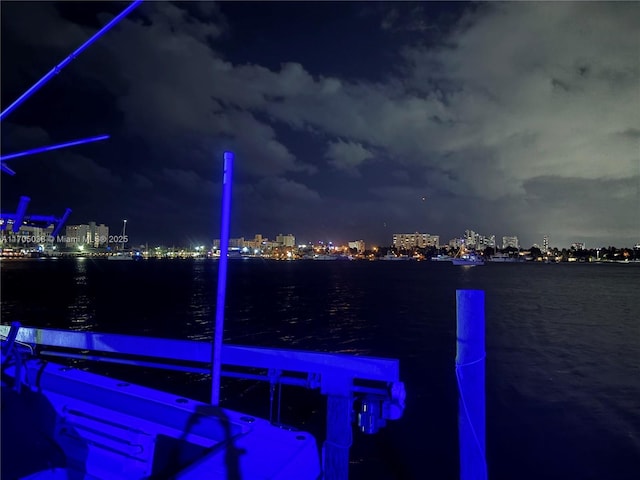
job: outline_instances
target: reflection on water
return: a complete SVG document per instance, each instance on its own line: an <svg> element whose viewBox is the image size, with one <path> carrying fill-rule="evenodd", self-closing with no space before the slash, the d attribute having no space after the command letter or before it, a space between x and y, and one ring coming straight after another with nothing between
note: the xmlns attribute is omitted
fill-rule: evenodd
<svg viewBox="0 0 640 480"><path fill-rule="evenodd" d="M73 279L74 287L72 290L75 296L72 302L68 306L68 318L70 322L69 329L76 331L89 331L94 330L96 325L95 318L95 308L93 300L89 292L87 272L87 258L80 257L75 264L75 273Z"/></svg>
<svg viewBox="0 0 640 480"><path fill-rule="evenodd" d="M212 286L216 283L211 281L215 272L211 269L211 264L201 261L194 261L192 265L192 278L191 293L189 301L187 318L185 320L186 331L190 332L188 338L194 340L204 340L211 341L213 334L213 325L215 313L215 298Z"/></svg>

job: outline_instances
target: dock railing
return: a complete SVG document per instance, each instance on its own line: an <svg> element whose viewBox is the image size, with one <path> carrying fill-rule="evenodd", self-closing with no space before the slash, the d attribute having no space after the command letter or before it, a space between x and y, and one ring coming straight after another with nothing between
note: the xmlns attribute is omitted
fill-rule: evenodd
<svg viewBox="0 0 640 480"><path fill-rule="evenodd" d="M352 418L356 419L354 426L364 433L374 433L389 420L399 419L402 415L405 403L405 388L399 377L399 360L365 356L224 344L221 351L222 376L268 382L272 385L291 385L318 390L327 397L326 439L323 447L324 479L332 480L348 478L349 449L351 445L353 432ZM15 341L30 345L40 356L90 360L205 374L211 374L212 343L205 341L181 340L105 333L22 327L17 324L13 327L0 324L0 336L6 338L15 335Z"/></svg>

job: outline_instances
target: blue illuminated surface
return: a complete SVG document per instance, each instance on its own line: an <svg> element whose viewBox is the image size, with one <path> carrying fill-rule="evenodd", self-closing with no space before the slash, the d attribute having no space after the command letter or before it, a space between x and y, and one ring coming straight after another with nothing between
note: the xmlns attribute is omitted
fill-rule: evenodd
<svg viewBox="0 0 640 480"><path fill-rule="evenodd" d="M15 176L15 171L14 171L7 166L3 163L0 163L0 170L3 172L13 176L14 174Z"/></svg>
<svg viewBox="0 0 640 480"><path fill-rule="evenodd" d="M221 361L221 356L224 322L224 313L226 289L226 279L227 275L229 235L230 223L231 199L234 154L231 152L224 152L223 181L222 212L221 219L220 256L218 271L218 279L216 309L216 315L214 335L214 344L212 350L212 388L211 403L218 406L219 400Z"/></svg>
<svg viewBox="0 0 640 480"><path fill-rule="evenodd" d="M457 341L456 374L459 392L459 438L460 460L460 480L487 480L487 473L485 440L486 436L485 399L485 332L484 291L478 290L458 290L456 294L457 302Z"/></svg>

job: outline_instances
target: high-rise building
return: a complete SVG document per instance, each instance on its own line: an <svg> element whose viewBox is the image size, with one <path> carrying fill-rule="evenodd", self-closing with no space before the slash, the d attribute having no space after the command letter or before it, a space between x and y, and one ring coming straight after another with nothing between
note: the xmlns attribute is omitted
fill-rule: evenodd
<svg viewBox="0 0 640 480"><path fill-rule="evenodd" d="M52 225L45 228L31 225L21 225L18 232L16 234L10 229L0 231L0 238L2 238L2 243L14 243L27 245L28 244L45 244L50 243L53 238L51 235L54 229Z"/></svg>
<svg viewBox="0 0 640 480"><path fill-rule="evenodd" d="M66 232L67 242L69 243L81 245L87 243L87 239L90 239L90 234L89 225L83 224L79 225L66 225Z"/></svg>
<svg viewBox="0 0 640 480"><path fill-rule="evenodd" d="M84 245L85 244L94 247L98 247L107 243L109 232L109 228L104 224L97 224L93 221L87 224L73 225L66 225L66 232L67 242L80 245Z"/></svg>
<svg viewBox="0 0 640 480"><path fill-rule="evenodd" d="M401 234L393 234L393 248L408 249L416 247L421 248L432 246L439 248L439 236L426 233L417 233Z"/></svg>
<svg viewBox="0 0 640 480"><path fill-rule="evenodd" d="M509 247L518 249L519 248L519 241L517 236L503 236L502 239L502 249L504 249L509 248Z"/></svg>
<svg viewBox="0 0 640 480"><path fill-rule="evenodd" d="M495 235L485 236L471 230L465 230L464 238L464 245L468 248L472 248L483 249L489 247L496 247Z"/></svg>
<svg viewBox="0 0 640 480"><path fill-rule="evenodd" d="M349 249L354 249L359 253L363 253L365 250L365 242L362 240L358 240L356 241L352 241L348 242L348 245Z"/></svg>
<svg viewBox="0 0 640 480"><path fill-rule="evenodd" d="M456 250L460 248L464 245L465 245L465 238L463 237L456 237L458 238L454 238L449 241L449 247Z"/></svg>
<svg viewBox="0 0 640 480"><path fill-rule="evenodd" d="M245 240L244 245L248 248L255 250L253 251L261 249L263 245L263 241L266 241L267 239L263 239L263 236L260 234L256 234L253 240Z"/></svg>
<svg viewBox="0 0 640 480"><path fill-rule="evenodd" d="M543 240L543 252L545 252L545 253L549 251L549 237L546 235L544 235Z"/></svg>
<svg viewBox="0 0 640 480"><path fill-rule="evenodd" d="M108 240L109 234L109 227L104 224L99 224L96 228L96 237L94 241L95 246L102 246L106 244Z"/></svg>
<svg viewBox="0 0 640 480"><path fill-rule="evenodd" d="M277 234L275 241L279 244L285 247L294 247L295 245L295 238L296 237L291 234L286 235L280 234L278 236Z"/></svg>
<svg viewBox="0 0 640 480"><path fill-rule="evenodd" d="M228 243L228 247L231 248L241 248L245 246L245 244L244 237L240 237L238 238L229 238ZM221 243L221 239L215 239L214 238L212 248L213 246L213 250L219 250L220 248Z"/></svg>

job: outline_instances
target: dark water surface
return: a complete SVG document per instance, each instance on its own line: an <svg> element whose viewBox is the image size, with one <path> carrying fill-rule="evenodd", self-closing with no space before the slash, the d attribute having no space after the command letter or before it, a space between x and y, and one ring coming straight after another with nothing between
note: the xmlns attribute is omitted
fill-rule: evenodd
<svg viewBox="0 0 640 480"><path fill-rule="evenodd" d="M339 262L238 260L230 262L225 331L226 342L262 346L285 347L399 358L408 396L405 415L371 437L356 433L351 451L351 478L394 479L454 479L458 477L457 392L454 368L456 336L455 289L481 289L486 292L487 384L487 453L490 479L640 479L640 265L539 264L492 264L471 268L436 262ZM28 326L44 326L178 338L211 339L218 263L205 260L152 260L140 262L114 262L86 259L4 260L1 267L2 324L17 320ZM320 395L288 387L283 393L283 421L313 432L320 442L323 438L324 408ZM131 368L110 367L110 373L207 401L211 380L202 376L148 371L132 373ZM257 384L224 380L223 406L268 417L268 388Z"/></svg>

